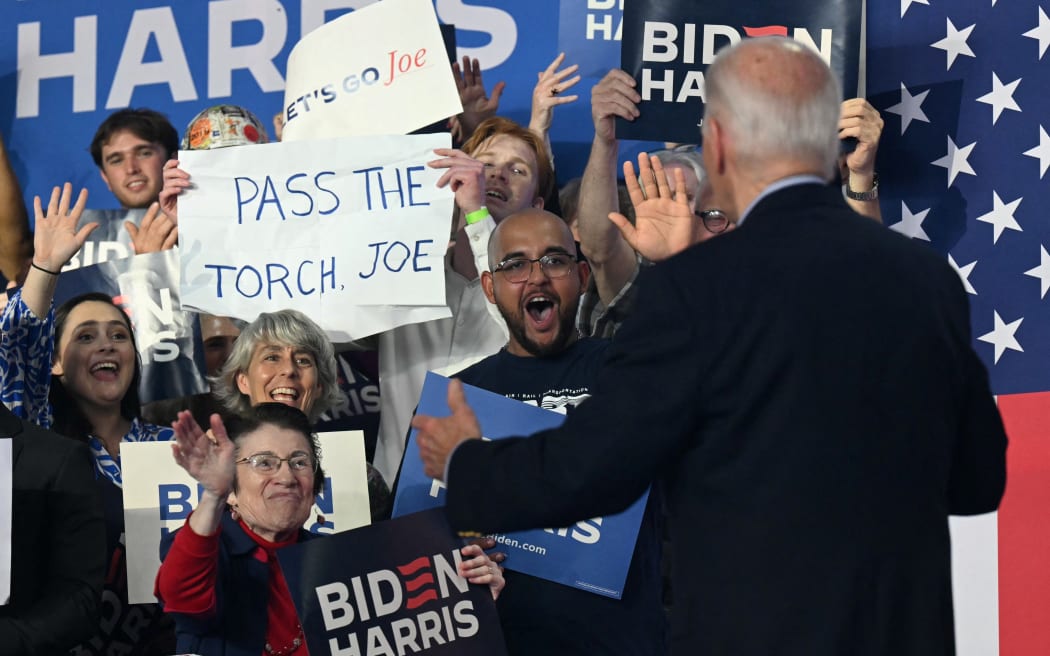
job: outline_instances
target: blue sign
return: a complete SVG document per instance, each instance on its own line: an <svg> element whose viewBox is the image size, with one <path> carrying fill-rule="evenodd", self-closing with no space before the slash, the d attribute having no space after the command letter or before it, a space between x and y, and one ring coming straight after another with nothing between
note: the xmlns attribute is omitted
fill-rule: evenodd
<svg viewBox="0 0 1050 656"><path fill-rule="evenodd" d="M457 572L463 543L450 528L442 510L431 510L287 547L276 552L301 623L310 654L397 654L420 653L463 656L504 656L506 652L497 612L488 586L471 584Z"/></svg>
<svg viewBox="0 0 1050 656"><path fill-rule="evenodd" d="M617 120L617 135L622 138L659 140L698 144L705 103L705 72L718 50L741 39L774 35L789 37L817 52L840 78L846 99L857 96L860 49L861 0L794 0L774 3L731 0L711 0L701 3L690 0L630 0L624 10L622 38L622 68L635 77L642 101L639 105L640 116L634 121Z"/></svg>
<svg viewBox="0 0 1050 656"><path fill-rule="evenodd" d="M571 527L534 530L492 536L508 557L503 564L509 569L617 599L621 597L649 491L622 513L578 522ZM486 439L497 439L518 435L525 435L559 426L566 416L468 385L464 385L467 400L476 415ZM394 517L444 505L445 499L444 485L424 474L414 429L410 434L401 470L393 511ZM448 416L447 393L448 379L428 371L417 411L421 415Z"/></svg>

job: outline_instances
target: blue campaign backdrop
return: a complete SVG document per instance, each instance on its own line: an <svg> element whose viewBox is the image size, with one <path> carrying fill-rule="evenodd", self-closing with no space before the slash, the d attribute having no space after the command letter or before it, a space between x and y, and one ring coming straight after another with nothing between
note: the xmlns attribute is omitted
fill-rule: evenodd
<svg viewBox="0 0 1050 656"><path fill-rule="evenodd" d="M369 0L24 0L4 3L5 20L0 23L0 129L30 208L33 195L45 195L53 185L67 180L90 189L90 208L116 208L117 202L103 184L87 150L97 126L111 112L123 107L151 107L166 113L181 134L192 117L203 108L224 102L246 106L266 122L282 108L285 64L289 53L304 32L347 12L371 4ZM455 25L459 56L477 57L483 65L486 88L507 81L499 113L527 123L536 76L559 52L558 17L563 3L579 27L561 34L561 46L579 45L573 52L590 62L591 73L618 63L618 41L608 48L619 22L617 0L536 0L527 3L504 0L433 0L440 22ZM559 163L559 178L563 181L581 173L592 134L589 103L590 88L597 80L597 74L577 84L578 102L558 108L551 133ZM587 13L605 28L591 29L591 42L587 41ZM652 144L641 144L624 150L625 158ZM592 44L605 54L591 55Z"/></svg>
<svg viewBox="0 0 1050 656"><path fill-rule="evenodd" d="M648 496L648 491L621 514L581 522L564 529L533 530L497 536L498 547L509 554L504 566L510 569L617 599L621 596ZM468 385L464 385L467 398L487 439L498 439L518 435L525 435L559 426L564 420L564 415L514 400ZM445 501L444 486L424 474L414 429L410 434L401 469L393 510L394 517L442 506ZM448 416L447 391L449 379L428 371L417 410L418 413L435 416Z"/></svg>

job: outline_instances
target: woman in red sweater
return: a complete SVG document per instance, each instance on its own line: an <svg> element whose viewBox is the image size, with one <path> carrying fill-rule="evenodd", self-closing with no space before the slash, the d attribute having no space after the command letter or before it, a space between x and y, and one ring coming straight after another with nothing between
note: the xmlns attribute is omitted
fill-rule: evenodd
<svg viewBox="0 0 1050 656"><path fill-rule="evenodd" d="M189 412L181 412L175 425L174 459L203 486L198 506L169 542L157 579L156 592L167 612L175 614L179 653L217 654L253 656L307 654L306 642L275 551L313 536L302 529L324 480L317 441L307 417L299 409L280 403L264 403L253 407L247 416L231 419L228 428L215 414L207 433L195 422ZM504 585L501 571L477 545L464 546L462 574L473 583L489 585L495 598Z"/></svg>

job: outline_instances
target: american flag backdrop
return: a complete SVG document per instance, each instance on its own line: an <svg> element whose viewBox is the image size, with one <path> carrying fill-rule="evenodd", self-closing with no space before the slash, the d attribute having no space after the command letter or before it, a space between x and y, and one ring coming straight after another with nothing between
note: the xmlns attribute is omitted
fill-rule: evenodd
<svg viewBox="0 0 1050 656"><path fill-rule="evenodd" d="M1007 492L997 515L952 520L958 651L961 656L1045 656L1050 654L1050 365L1050 59L1050 0L867 0L867 95L886 121L877 159L884 221L892 229L927 243L955 267L969 294L974 345L987 366L1009 435Z"/></svg>

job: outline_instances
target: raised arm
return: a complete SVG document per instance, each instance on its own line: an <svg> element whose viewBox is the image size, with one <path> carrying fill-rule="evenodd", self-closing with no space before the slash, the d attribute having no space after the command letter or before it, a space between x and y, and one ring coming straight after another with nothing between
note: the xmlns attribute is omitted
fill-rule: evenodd
<svg viewBox="0 0 1050 656"><path fill-rule="evenodd" d="M549 132L553 119L554 107L578 100L578 95L564 95L566 91L578 83L582 79L580 75L573 75L580 66L574 64L558 70L565 60L565 54L561 52L546 69L538 74L538 81L533 90L529 129L542 138L553 160L553 153L550 145Z"/></svg>
<svg viewBox="0 0 1050 656"><path fill-rule="evenodd" d="M884 123L878 111L864 98L853 98L843 102L839 125L839 139L852 137L857 139L856 148L846 157L843 178L851 194L847 193L847 202L857 212L881 223L882 219L880 206L877 195L875 171L875 164L878 145ZM855 198L858 194L864 198Z"/></svg>
<svg viewBox="0 0 1050 656"><path fill-rule="evenodd" d="M498 109L500 98L506 85L505 81L498 82L493 88L491 96L487 93L484 85L480 63L476 58L472 60L464 55L462 69L457 61L452 63L453 73L460 96L463 111L459 116L458 121L462 131L462 140L466 141L473 133L478 125L486 119L496 115Z"/></svg>
<svg viewBox="0 0 1050 656"><path fill-rule="evenodd" d="M606 304L610 303L634 274L637 263L634 251L608 217L610 213L618 211L617 174L618 143L615 134L615 116L631 121L639 115L636 103L640 101L633 78L622 70L613 69L592 89L591 106L595 131L590 155L581 181L577 224L582 251L591 265L600 299Z"/></svg>
<svg viewBox="0 0 1050 656"><path fill-rule="evenodd" d="M29 310L37 317L45 317L49 312L59 272L80 249L88 236L99 225L93 222L78 228L79 221L87 201L88 191L82 188L74 206L70 207L72 199L72 185L67 182L62 189L54 187L45 213L39 196L34 197L35 225L33 260L22 290L22 298Z"/></svg>

